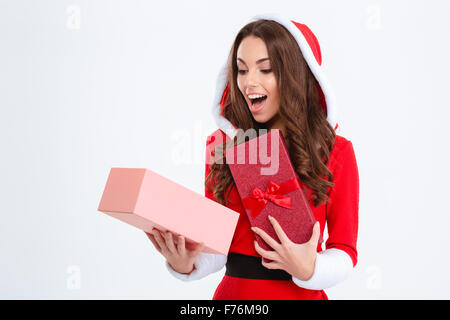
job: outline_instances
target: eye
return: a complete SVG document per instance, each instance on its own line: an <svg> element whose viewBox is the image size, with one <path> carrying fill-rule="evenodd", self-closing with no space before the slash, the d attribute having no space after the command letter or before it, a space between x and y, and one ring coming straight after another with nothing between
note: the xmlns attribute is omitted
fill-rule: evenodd
<svg viewBox="0 0 450 320"><path fill-rule="evenodd" d="M273 71L271 70L273 69L265 69L260 71L264 72L263 73L267 74ZM238 73L241 74L245 74L246 71L247 73L247 70L238 70Z"/></svg>

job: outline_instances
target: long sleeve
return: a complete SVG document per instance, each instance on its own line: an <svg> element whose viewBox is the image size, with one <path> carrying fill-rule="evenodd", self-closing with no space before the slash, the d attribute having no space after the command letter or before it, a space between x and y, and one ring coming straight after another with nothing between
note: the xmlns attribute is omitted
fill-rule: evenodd
<svg viewBox="0 0 450 320"><path fill-rule="evenodd" d="M358 222L359 198L359 177L356 159L352 143L349 140L338 156L334 180L335 185L331 189L329 202L327 206L326 218L329 236L326 242L326 249L334 248L342 250L348 254L352 260L354 267L357 262L357 245Z"/></svg>
<svg viewBox="0 0 450 320"><path fill-rule="evenodd" d="M168 270L173 276L183 281L187 281L198 280L205 277L210 274L218 271L222 269L225 265L227 260L227 256L222 255L218 254L211 254L201 252L197 258L194 264L195 268L190 274L184 274L176 272L169 264L167 261L165 263Z"/></svg>
<svg viewBox="0 0 450 320"><path fill-rule="evenodd" d="M316 258L315 269L313 275L309 280L305 281L293 277L293 280L298 286L309 289L320 290L331 287L343 281L349 276L357 262L357 251L356 247L358 227L359 193L359 179L357 163L352 143L348 140L336 160L336 167L333 180L335 184L330 193L330 199L327 205L327 214L326 218L329 236L326 242L326 250L318 253Z"/></svg>
<svg viewBox="0 0 450 320"><path fill-rule="evenodd" d="M318 253L316 258L314 274L309 280L303 281L295 277L292 277L293 282L297 285L304 288L314 290L322 290L333 286L347 279L353 269L352 260L348 254L341 250L332 248Z"/></svg>

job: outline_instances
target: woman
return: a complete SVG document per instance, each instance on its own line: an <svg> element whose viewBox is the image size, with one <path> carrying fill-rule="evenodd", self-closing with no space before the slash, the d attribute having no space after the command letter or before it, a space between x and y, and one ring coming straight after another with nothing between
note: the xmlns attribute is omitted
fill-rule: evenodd
<svg viewBox="0 0 450 320"><path fill-rule="evenodd" d="M241 213L227 257L220 255L201 253L203 245L199 245L195 250L186 250L182 236L176 242L170 232L162 233L157 230L148 235L159 252L165 256L167 269L177 278L187 281L199 279L226 266L226 272L212 299L328 299L324 290L346 279L358 261L356 248L358 225L359 181L357 164L352 142L336 134L337 125L335 121L336 106L331 92L321 68L321 52L317 39L307 26L274 14L254 16L249 23L240 30L234 41L229 58L219 74L213 113L219 129L208 137L206 161L205 196ZM215 160L221 158L213 151L222 150L227 140L236 142L237 129L280 129L285 139L293 166L306 190L310 205L317 221L310 240L302 244L292 243L276 220L270 220L281 242L277 242L263 231L251 227L227 164ZM260 235L274 251L263 250L255 241L255 234ZM328 231L325 250L317 243L323 233L326 222ZM267 264L261 257L266 258L273 261Z"/></svg>

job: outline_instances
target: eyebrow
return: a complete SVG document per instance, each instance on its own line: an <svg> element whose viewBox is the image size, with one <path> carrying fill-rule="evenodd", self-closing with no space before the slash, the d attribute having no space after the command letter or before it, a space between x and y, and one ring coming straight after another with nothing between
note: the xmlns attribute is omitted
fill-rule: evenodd
<svg viewBox="0 0 450 320"><path fill-rule="evenodd" d="M270 60L269 59L267 56L266 58L262 58L256 61L256 64L258 64L266 60ZM242 59L238 57L237 60L240 61L245 65L246 65L246 64L243 59Z"/></svg>

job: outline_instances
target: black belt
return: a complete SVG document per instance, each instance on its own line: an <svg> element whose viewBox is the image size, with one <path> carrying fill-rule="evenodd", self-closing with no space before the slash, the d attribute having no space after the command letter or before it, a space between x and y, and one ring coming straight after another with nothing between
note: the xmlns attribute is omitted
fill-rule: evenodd
<svg viewBox="0 0 450 320"><path fill-rule="evenodd" d="M262 258L258 257L241 254L233 252L230 252L227 259L225 275L235 277L251 279L276 280L292 280L292 276L284 270L278 269L268 269L262 265Z"/></svg>

